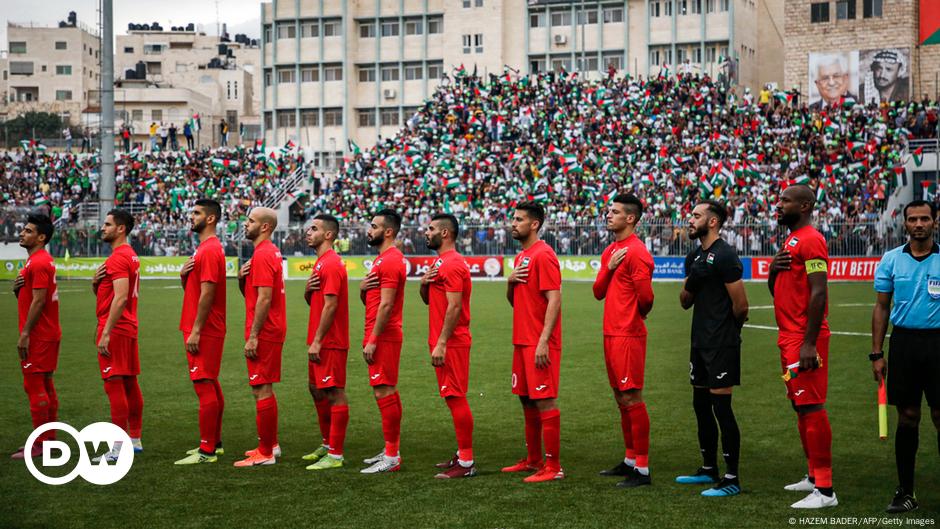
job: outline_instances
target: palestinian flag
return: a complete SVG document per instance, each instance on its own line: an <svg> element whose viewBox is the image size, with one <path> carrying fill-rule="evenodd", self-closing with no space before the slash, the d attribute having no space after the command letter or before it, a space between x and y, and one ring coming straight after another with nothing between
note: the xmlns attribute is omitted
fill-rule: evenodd
<svg viewBox="0 0 940 529"><path fill-rule="evenodd" d="M128 153L128 157L132 159L138 159L141 153L139 147L136 147Z"/></svg>
<svg viewBox="0 0 940 529"><path fill-rule="evenodd" d="M36 149L41 152L45 152L47 149L47 148L44 144L40 143L36 146Z"/></svg>
<svg viewBox="0 0 940 529"><path fill-rule="evenodd" d="M923 147L919 147L913 151L912 155L916 166L919 167L923 164Z"/></svg>
<svg viewBox="0 0 940 529"><path fill-rule="evenodd" d="M446 184L446 189L450 189L458 187L462 184L459 176L451 176L446 179L445 185Z"/></svg>
<svg viewBox="0 0 940 529"><path fill-rule="evenodd" d="M32 145L32 141L30 140L22 140L19 142L22 148L25 152L25 150L29 150Z"/></svg>
<svg viewBox="0 0 940 529"><path fill-rule="evenodd" d="M194 133L198 132L201 128L201 120L198 113L194 113L190 121L190 127Z"/></svg>
<svg viewBox="0 0 940 529"><path fill-rule="evenodd" d="M269 172L277 172L279 169L279 164L273 152L272 152L270 157L267 158L267 165Z"/></svg>
<svg viewBox="0 0 940 529"><path fill-rule="evenodd" d="M407 143L404 147L403 152L406 156L410 156L412 157L420 154L418 147Z"/></svg>
<svg viewBox="0 0 940 529"><path fill-rule="evenodd" d="M824 131L828 134L835 134L839 132L839 127L828 118L827 118L824 124Z"/></svg>
<svg viewBox="0 0 940 529"><path fill-rule="evenodd" d="M347 140L347 143L348 149L354 156L358 156L361 152L361 150L357 144L351 140Z"/></svg>
<svg viewBox="0 0 940 529"><path fill-rule="evenodd" d="M237 168L239 164L237 160L217 158L212 158L212 167L217 170L221 170L227 168Z"/></svg>
<svg viewBox="0 0 940 529"><path fill-rule="evenodd" d="M790 185L808 185L811 179L806 175L801 175L793 179L790 179L788 183Z"/></svg>
<svg viewBox="0 0 940 529"><path fill-rule="evenodd" d="M48 198L49 197L44 196L37 196L34 201L32 205L37 206L48 205L50 202Z"/></svg>
<svg viewBox="0 0 940 529"><path fill-rule="evenodd" d="M532 200L533 200L540 203L547 203L548 201L548 193L546 192L542 192L535 195L533 195Z"/></svg>
<svg viewBox="0 0 940 529"><path fill-rule="evenodd" d="M264 152L266 145L266 140L264 139L258 139L257 141L256 139L255 150L257 152Z"/></svg>
<svg viewBox="0 0 940 529"><path fill-rule="evenodd" d="M151 189L157 186L157 179L154 177L146 180L142 182L144 188Z"/></svg>
<svg viewBox="0 0 940 529"><path fill-rule="evenodd" d="M698 180L698 186L702 195L705 196L711 196L714 192L714 187L707 177L703 176Z"/></svg>
<svg viewBox="0 0 940 529"><path fill-rule="evenodd" d="M292 151L296 148L296 144L291 140L288 140L285 144L280 150L282 154L286 155Z"/></svg>
<svg viewBox="0 0 940 529"><path fill-rule="evenodd" d="M466 76L467 72L465 67L462 63L455 71L454 75L456 76L454 77L461 77Z"/></svg>
<svg viewBox="0 0 940 529"><path fill-rule="evenodd" d="M925 180L921 182L922 188L922 199L929 202L933 201L937 194L937 186L935 182L929 180Z"/></svg>
<svg viewBox="0 0 940 529"><path fill-rule="evenodd" d="M816 203L820 203L824 201L826 197L826 190L824 185L822 182L817 186L816 193Z"/></svg>

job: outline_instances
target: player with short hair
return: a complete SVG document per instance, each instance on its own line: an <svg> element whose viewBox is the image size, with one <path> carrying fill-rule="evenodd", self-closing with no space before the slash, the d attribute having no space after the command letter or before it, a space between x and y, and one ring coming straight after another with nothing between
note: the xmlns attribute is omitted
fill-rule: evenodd
<svg viewBox="0 0 940 529"><path fill-rule="evenodd" d="M20 235L19 245L27 250L28 258L13 283L13 293L17 297L19 336L17 347L34 430L45 423L58 421L58 401L53 379L58 360L61 338L61 330L59 322L59 301L57 289L54 260L45 249L55 230L50 218L43 214L29 214ZM23 459L27 457L39 457L42 453L42 441L55 439L55 430L49 430L34 443L28 455L23 446L11 455L12 459Z"/></svg>
<svg viewBox="0 0 940 529"><path fill-rule="evenodd" d="M791 231L771 263L768 284L774 303L782 370L788 397L798 417L798 426L809 470L803 480L785 487L786 490L810 492L805 498L793 504L792 508L811 509L837 506L838 502L832 486L831 428L825 406L827 393L830 332L826 319L828 303L827 275L829 258L826 240L812 225L815 195L807 185L790 185L781 193L777 206L778 222Z"/></svg>
<svg viewBox="0 0 940 529"><path fill-rule="evenodd" d="M374 215L367 230L367 241L370 246L377 247L379 254L375 260L369 273L360 285L360 298L365 307L365 330L363 344L363 358L368 365L369 381L381 415L385 449L374 456L363 461L370 466L361 470L365 475L400 470L401 458L399 452L402 405L397 387L402 339L402 318L407 267L404 256L395 243L403 218L392 209L383 209Z"/></svg>
<svg viewBox="0 0 940 529"><path fill-rule="evenodd" d="M607 229L613 233L614 241L602 252L601 265L593 287L594 298L604 301L603 334L604 354L609 383L620 411L621 425L625 448L625 458L611 469L602 471L600 475L625 477L616 486L626 488L650 485L651 480L648 461L650 421L643 395L647 332L644 320L653 307L654 296L652 288L653 259L644 244L635 234L636 227L642 217L644 206L634 194L618 194L612 199L607 212Z"/></svg>
<svg viewBox="0 0 940 529"><path fill-rule="evenodd" d="M734 249L721 238L720 232L727 218L726 206L713 200L704 200L694 207L689 218L689 238L700 242L685 258L685 281L679 297L683 309L693 308L690 357L690 381L693 387L693 407L697 420L699 444L704 464L692 475L677 476L676 482L688 484L715 484L702 492L702 496L717 497L735 496L741 491L738 473L740 446L740 433L732 407L732 387L740 384L740 334L749 310L743 279L743 266ZM719 428L727 470L723 477L719 478L717 455Z"/></svg>
<svg viewBox="0 0 940 529"><path fill-rule="evenodd" d="M428 342L432 364L435 369L440 395L445 401L451 413L456 435L458 450L450 460L436 465L442 471L434 477L441 479L473 477L477 474L473 456L472 442L474 419L466 396L469 379L469 365L472 340L470 329L470 302L472 287L469 265L456 250L456 242L459 232L459 222L453 215L441 213L433 216L425 232L427 246L438 253L438 257L422 278L420 292L423 301L429 308L429 331Z"/></svg>
<svg viewBox="0 0 940 529"><path fill-rule="evenodd" d="M97 330L96 337L99 368L111 409L111 422L125 430L131 439L135 452L142 451L141 440L143 401L137 377L140 372L138 344L138 324L137 311L140 279L139 275L140 263L136 253L126 240L135 225L134 217L126 210L114 209L108 212L101 230L101 239L111 245L112 254L97 270L91 285L96 296ZM108 453L102 456L111 461L117 461L122 446L118 441Z"/></svg>
<svg viewBox="0 0 940 529"><path fill-rule="evenodd" d="M216 234L222 211L221 206L217 201L209 199L198 199L190 212L191 230L197 234L200 242L193 255L182 267L180 276L184 294L180 324L184 339L189 375L199 402L199 422L200 442L197 448L189 451L187 457L175 462L176 466L217 462L217 456L223 453L221 438L222 417L224 408L224 397L218 380L226 330L226 268L224 250Z"/></svg>
<svg viewBox="0 0 940 529"><path fill-rule="evenodd" d="M316 249L317 259L305 286L305 300L310 307L307 342L308 348L308 386L316 407L321 437L321 445L313 452L304 456L304 460L312 462L306 468L310 470L322 470L342 467L344 462L343 451L349 416L348 404L345 392L346 378L346 367L349 345L348 281L344 262L334 250L334 245L339 233L339 220L330 214L316 215L306 231L307 246Z"/></svg>
<svg viewBox="0 0 940 529"><path fill-rule="evenodd" d="M278 441L278 405L272 384L280 382L282 350L287 331L284 284L281 253L270 239L277 225L277 213L272 209L261 206L251 209L244 227L246 237L254 244L253 256L239 269L239 287L245 299L246 314L244 335L245 339L244 351L248 373L248 382L256 402L256 421L259 442L257 448L245 452L246 458L233 464L237 467L245 467L274 464L281 453Z"/></svg>
<svg viewBox="0 0 940 529"><path fill-rule="evenodd" d="M515 257L513 271L507 279L507 298L513 309L513 339L512 392L518 395L524 411L527 457L510 466L502 468L503 472L536 472L522 480L529 483L564 479L564 472L560 464L560 412L556 403L558 394L561 357L561 283L560 264L554 250L538 237L544 224L545 214L543 207L534 201L517 204L511 223L512 237L521 243L522 251ZM544 436L545 460L543 464L542 442Z"/></svg>

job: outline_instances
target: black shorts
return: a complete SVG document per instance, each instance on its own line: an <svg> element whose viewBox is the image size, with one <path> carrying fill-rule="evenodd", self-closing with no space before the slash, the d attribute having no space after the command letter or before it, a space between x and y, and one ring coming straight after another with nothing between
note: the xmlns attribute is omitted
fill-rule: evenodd
<svg viewBox="0 0 940 529"><path fill-rule="evenodd" d="M896 406L909 407L913 406L920 407L924 395L930 408L940 408L940 330L916 330L894 327L889 342L887 390L889 403Z"/></svg>
<svg viewBox="0 0 940 529"><path fill-rule="evenodd" d="M740 345L715 348L691 348L690 355L690 383L694 386L707 387L711 389L731 387L740 384Z"/></svg>

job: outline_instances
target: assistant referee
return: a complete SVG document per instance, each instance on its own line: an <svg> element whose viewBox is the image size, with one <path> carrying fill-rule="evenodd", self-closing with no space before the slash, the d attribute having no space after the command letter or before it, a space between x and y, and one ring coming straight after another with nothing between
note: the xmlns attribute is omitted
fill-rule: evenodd
<svg viewBox="0 0 940 529"><path fill-rule="evenodd" d="M896 461L899 484L894 497L886 512L901 513L915 510L918 506L914 493L914 477L915 459L918 446L922 394L926 396L933 422L938 431L938 450L940 450L940 247L934 239L938 225L937 206L922 200L914 200L903 209L904 225L909 238L907 243L886 253L877 268L874 283L877 299L872 316L872 352L870 356L874 378L879 383L887 374L888 401L898 410L898 422L895 441ZM884 360L883 345L887 330L889 310L893 330L889 343L889 363Z"/></svg>

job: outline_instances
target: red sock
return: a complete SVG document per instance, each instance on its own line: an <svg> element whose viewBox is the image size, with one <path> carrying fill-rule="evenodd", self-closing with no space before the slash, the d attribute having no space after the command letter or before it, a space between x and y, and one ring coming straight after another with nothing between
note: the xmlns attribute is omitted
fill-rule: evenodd
<svg viewBox="0 0 940 529"><path fill-rule="evenodd" d="M527 452L527 461L530 465L539 466L542 462L542 427L540 414L537 408L527 406L523 406L525 421L525 437Z"/></svg>
<svg viewBox="0 0 940 529"><path fill-rule="evenodd" d="M111 417L111 422L128 432L128 405L127 398L122 379L116 377L112 377L104 381L104 388L110 403Z"/></svg>
<svg viewBox="0 0 940 529"><path fill-rule="evenodd" d="M627 408L630 418L632 438L634 447L636 454L636 468L648 468L649 445L650 421L646 406L644 402L631 405Z"/></svg>
<svg viewBox="0 0 940 529"><path fill-rule="evenodd" d="M123 378L123 385L125 390L128 407L128 433L131 438L140 438L142 427L142 415L144 403L136 375Z"/></svg>
<svg viewBox="0 0 940 529"><path fill-rule="evenodd" d="M557 408L552 410L544 411L540 413L545 449L546 467L556 470L560 470L560 461L559 457L560 447L560 412Z"/></svg>
<svg viewBox="0 0 940 529"><path fill-rule="evenodd" d="M217 440L215 432L218 414L218 403L214 386L209 380L198 380L193 385L199 401L199 420L200 444L199 449L206 454L213 454L216 446Z"/></svg>
<svg viewBox="0 0 940 529"><path fill-rule="evenodd" d="M381 414L383 435L385 442L385 455L389 457L397 457L399 453L400 437L400 427L402 416L402 410L399 396L397 391L392 394L376 400Z"/></svg>
<svg viewBox="0 0 940 529"><path fill-rule="evenodd" d="M331 409L329 440L330 449L328 453L338 456L343 456L343 449L349 417L349 410L348 405L335 405L330 408Z"/></svg>
<svg viewBox="0 0 940 529"><path fill-rule="evenodd" d="M466 397L451 396L444 399L450 410L455 430L458 449L458 459L467 462L474 460L472 445L474 423L474 419Z"/></svg>
<svg viewBox="0 0 940 529"><path fill-rule="evenodd" d="M810 458L815 474L815 483L817 488L832 488L832 455L831 450L832 434L827 411L823 409L805 415L806 431L807 442L809 447Z"/></svg>
<svg viewBox="0 0 940 529"><path fill-rule="evenodd" d="M259 445L258 447L260 454L266 457L271 457L272 453L273 447L277 442L278 416L278 412L276 396L272 394L270 397L256 400L256 422L259 440Z"/></svg>
<svg viewBox="0 0 940 529"><path fill-rule="evenodd" d="M211 381L216 393L216 399L218 403L218 407L216 423L214 430L214 437L217 446L221 445L222 421L223 413L225 404L221 386L217 379L212 379Z"/></svg>
<svg viewBox="0 0 940 529"><path fill-rule="evenodd" d="M323 445L329 445L329 442L331 429L330 425L331 421L331 404L327 398L323 398L319 400L315 400L315 404L317 412L319 427Z"/></svg>
<svg viewBox="0 0 940 529"><path fill-rule="evenodd" d="M24 389L28 397L29 406L33 429L37 428L49 421L49 399L44 382L45 374L41 373L28 373L24 375ZM44 439L44 436L39 439Z"/></svg>
<svg viewBox="0 0 940 529"><path fill-rule="evenodd" d="M811 479L815 480L815 471L812 459L810 457L810 453L809 444L807 436L807 423L805 417L801 414L797 414L798 420L798 426L801 442L807 462L808 470L807 474Z"/></svg>
<svg viewBox="0 0 940 529"><path fill-rule="evenodd" d="M633 446L632 428L630 419L630 415L626 406L618 405L620 413L621 426L625 449L625 458L636 461L636 452Z"/></svg>
<svg viewBox="0 0 940 529"><path fill-rule="evenodd" d="M52 376L45 376L45 385L46 393L49 399L48 418L49 422L54 422L58 420L58 415L59 403ZM56 439L56 430L53 429L48 431L45 435L45 439Z"/></svg>

